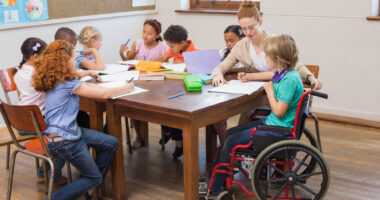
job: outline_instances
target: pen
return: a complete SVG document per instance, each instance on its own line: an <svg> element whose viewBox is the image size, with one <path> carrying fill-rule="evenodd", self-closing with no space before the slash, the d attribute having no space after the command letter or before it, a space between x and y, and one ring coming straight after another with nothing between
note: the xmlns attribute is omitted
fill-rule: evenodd
<svg viewBox="0 0 380 200"><path fill-rule="evenodd" d="M144 54L143 56L144 62L146 60L146 56Z"/></svg>
<svg viewBox="0 0 380 200"><path fill-rule="evenodd" d="M130 83L134 80L134 77L133 77L127 82Z"/></svg>
<svg viewBox="0 0 380 200"><path fill-rule="evenodd" d="M184 93L180 93L182 94L175 95L168 98L168 100L178 97L184 95Z"/></svg>
<svg viewBox="0 0 380 200"><path fill-rule="evenodd" d="M130 40L130 38L128 38L127 43L126 41L125 46L127 46Z"/></svg>
<svg viewBox="0 0 380 200"><path fill-rule="evenodd" d="M249 70L252 66L253 65L254 65L253 61L252 64L248 66L250 67L246 68L245 72L245 76L247 74Z"/></svg>

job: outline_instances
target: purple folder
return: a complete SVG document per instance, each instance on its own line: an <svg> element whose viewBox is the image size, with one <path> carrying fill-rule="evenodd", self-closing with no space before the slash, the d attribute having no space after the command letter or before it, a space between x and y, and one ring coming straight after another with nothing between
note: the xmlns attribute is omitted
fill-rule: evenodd
<svg viewBox="0 0 380 200"><path fill-rule="evenodd" d="M211 49L209 50L204 50L187 52L183 52L184 60L186 65L187 71L193 74L211 74L214 68L221 63L221 57L217 49Z"/></svg>

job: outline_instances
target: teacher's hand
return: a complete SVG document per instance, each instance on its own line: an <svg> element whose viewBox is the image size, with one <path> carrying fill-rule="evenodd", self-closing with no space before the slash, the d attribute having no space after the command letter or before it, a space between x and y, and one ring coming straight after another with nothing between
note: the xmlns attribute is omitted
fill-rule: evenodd
<svg viewBox="0 0 380 200"><path fill-rule="evenodd" d="M311 85L313 86L311 86L313 90L320 90L322 88L323 84L319 79L315 79L315 82Z"/></svg>
<svg viewBox="0 0 380 200"><path fill-rule="evenodd" d="M212 83L214 87L217 87L223 84L226 84L227 82L224 78L223 76L218 75L213 77L213 81Z"/></svg>

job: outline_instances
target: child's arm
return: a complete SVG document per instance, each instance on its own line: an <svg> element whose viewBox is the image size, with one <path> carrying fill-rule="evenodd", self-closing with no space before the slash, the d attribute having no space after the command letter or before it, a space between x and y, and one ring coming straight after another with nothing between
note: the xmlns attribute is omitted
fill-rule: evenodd
<svg viewBox="0 0 380 200"><path fill-rule="evenodd" d="M285 114L287 109L289 105L290 104L279 101L276 100L274 93L273 87L273 83L274 82L270 81L267 83L263 85L265 86L263 86L266 92L269 103L272 111L276 116L280 118L281 117Z"/></svg>
<svg viewBox="0 0 380 200"><path fill-rule="evenodd" d="M127 52L127 55L125 55L125 53L128 49L129 48L124 45L126 44L122 44L120 48L120 52L119 53L123 61L130 60L134 60L136 57L136 40L132 45L132 46L131 50Z"/></svg>
<svg viewBox="0 0 380 200"><path fill-rule="evenodd" d="M73 93L77 95L86 97L90 98L101 99L109 99L115 96L117 96L128 92L133 90L134 86L134 84L132 83L128 83L126 82L125 86L118 87L112 88L107 88L100 86L94 84L82 83L80 85Z"/></svg>
<svg viewBox="0 0 380 200"><path fill-rule="evenodd" d="M163 55L163 56L154 60L154 61L165 62L169 62L167 61L171 58L166 55Z"/></svg>
<svg viewBox="0 0 380 200"><path fill-rule="evenodd" d="M82 68L85 68L91 70L103 70L105 69L105 65L99 55L97 50L93 48L89 49L85 52L87 53L87 52L92 54L95 60L95 62L87 60L82 61L80 64Z"/></svg>
<svg viewBox="0 0 380 200"><path fill-rule="evenodd" d="M95 80L100 81L102 80L98 73L94 72L95 71L91 71L87 70L89 71L77 71L76 73L79 79L80 79L86 76L90 76Z"/></svg>

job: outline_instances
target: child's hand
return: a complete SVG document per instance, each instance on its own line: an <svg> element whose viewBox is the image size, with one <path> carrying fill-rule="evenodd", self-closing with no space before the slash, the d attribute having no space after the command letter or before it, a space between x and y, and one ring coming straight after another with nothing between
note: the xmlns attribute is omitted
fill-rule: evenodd
<svg viewBox="0 0 380 200"><path fill-rule="evenodd" d="M128 46L125 46L125 44L122 44L120 47L119 54L121 55L125 53L128 49Z"/></svg>
<svg viewBox="0 0 380 200"><path fill-rule="evenodd" d="M237 77L238 79L239 80L243 82L245 82L250 81L249 76L249 74L247 74L244 72L239 72Z"/></svg>
<svg viewBox="0 0 380 200"><path fill-rule="evenodd" d="M83 54L85 56L90 56L94 54L94 52L98 51L94 48L86 48L85 46L85 50Z"/></svg>
<svg viewBox="0 0 380 200"><path fill-rule="evenodd" d="M132 91L134 88L134 83L132 82L128 83L127 81L126 84L126 90L128 91Z"/></svg>
<svg viewBox="0 0 380 200"><path fill-rule="evenodd" d="M271 81L268 82L263 85L265 86L263 86L267 94L271 92L273 92L273 82Z"/></svg>

